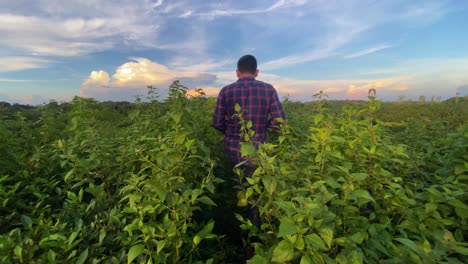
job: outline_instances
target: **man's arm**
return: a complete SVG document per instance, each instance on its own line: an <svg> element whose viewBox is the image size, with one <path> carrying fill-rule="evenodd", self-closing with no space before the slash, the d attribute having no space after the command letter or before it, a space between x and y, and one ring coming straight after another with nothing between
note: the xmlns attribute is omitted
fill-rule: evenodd
<svg viewBox="0 0 468 264"><path fill-rule="evenodd" d="M284 112L282 108L282 106L277 94L276 90L273 90L272 96L270 104L270 115L271 119L269 121L269 127L273 128L277 128L281 126L280 125L286 121L286 117ZM279 122L278 119L282 119Z"/></svg>
<svg viewBox="0 0 468 264"><path fill-rule="evenodd" d="M212 125L215 128L224 134L226 129L226 108L223 90L221 90L219 94L217 99L215 111L213 116Z"/></svg>

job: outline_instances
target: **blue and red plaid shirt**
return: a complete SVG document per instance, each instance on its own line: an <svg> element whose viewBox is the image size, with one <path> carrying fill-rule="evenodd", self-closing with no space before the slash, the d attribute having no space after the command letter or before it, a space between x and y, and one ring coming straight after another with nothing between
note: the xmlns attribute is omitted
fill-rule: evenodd
<svg viewBox="0 0 468 264"><path fill-rule="evenodd" d="M232 162L239 163L247 158L241 157L240 150L240 143L241 141L239 120L233 117L236 103L240 105L241 109L245 110L243 118L247 121L252 121L252 129L256 132L251 142L262 143L266 142L267 134L267 128L278 125L276 118L281 118L285 121L285 116L275 88L271 85L248 77L239 79L235 82L224 87L220 92L217 99L216 108L214 113L212 125L224 134L224 148L227 156Z"/></svg>

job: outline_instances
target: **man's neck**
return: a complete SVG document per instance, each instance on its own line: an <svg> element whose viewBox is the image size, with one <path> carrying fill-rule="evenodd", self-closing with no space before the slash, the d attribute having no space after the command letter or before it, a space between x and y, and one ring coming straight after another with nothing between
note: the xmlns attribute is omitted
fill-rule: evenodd
<svg viewBox="0 0 468 264"><path fill-rule="evenodd" d="M247 73L243 73L238 76L239 79L248 78L253 78L257 77L253 74Z"/></svg>

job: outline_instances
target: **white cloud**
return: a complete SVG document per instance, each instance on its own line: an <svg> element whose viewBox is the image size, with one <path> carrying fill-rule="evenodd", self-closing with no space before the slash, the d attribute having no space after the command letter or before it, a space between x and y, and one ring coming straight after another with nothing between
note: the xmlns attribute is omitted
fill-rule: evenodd
<svg viewBox="0 0 468 264"><path fill-rule="evenodd" d="M4 78L0 78L0 82L7 82L14 83L31 82L37 82L42 80L37 80L21 79L12 79Z"/></svg>
<svg viewBox="0 0 468 264"><path fill-rule="evenodd" d="M47 67L51 62L50 60L32 57L2 57L4 58L0 58L0 72L5 72L22 70L27 69L34 69Z"/></svg>
<svg viewBox="0 0 468 264"><path fill-rule="evenodd" d="M206 17L210 19L213 19L218 17L229 16L241 15L258 14L272 12L281 8L304 5L307 1L289 0L279 0L267 7L263 8L256 8L256 7L248 9L232 9L226 8L209 10L209 11L198 14L197 15L202 17Z"/></svg>
<svg viewBox="0 0 468 264"><path fill-rule="evenodd" d="M186 11L178 17L182 18L187 18L191 16L193 12L192 10L188 10Z"/></svg>
<svg viewBox="0 0 468 264"><path fill-rule="evenodd" d="M100 71L92 71L90 75L87 80L86 79L82 86L96 86L98 85L105 86L109 85L110 79L108 73L102 70L98 70Z"/></svg>
<svg viewBox="0 0 468 264"><path fill-rule="evenodd" d="M192 71L178 71L169 69L168 67L159 63L143 58L133 58L133 61L124 64L118 67L115 73L110 78L108 73L104 71L93 71L90 75L83 83L80 90L80 95L83 96L96 98L102 100L107 100L111 98L118 100L127 100L131 101L133 96L146 94L147 86L152 86L157 88L160 96L165 97L167 93L167 88L174 80L178 80L186 87L191 88L208 87L216 81L216 75Z"/></svg>
<svg viewBox="0 0 468 264"><path fill-rule="evenodd" d="M269 74L264 74L259 76L259 79L271 83L277 90L279 94L285 95L289 95L292 100L309 101L313 99L312 97L316 92L322 91L329 96L329 99L339 100L350 99L366 99L369 89L373 88L377 89L379 98L388 100L394 89L401 87L410 80L403 77L398 77L383 79L372 79L342 80L298 80L280 77L280 76Z"/></svg>
<svg viewBox="0 0 468 264"><path fill-rule="evenodd" d="M363 56L380 51L386 49L393 47L391 46L393 45L386 44L382 44L380 45L362 50L355 53L354 53L344 56L344 58L349 59L355 58Z"/></svg>
<svg viewBox="0 0 468 264"><path fill-rule="evenodd" d="M59 19L48 17L42 17L0 14L0 33L3 37L0 40L0 46L10 47L43 56L77 56L112 48L118 43L123 41L145 45L144 40L157 31L157 27L149 25L131 25L133 21L122 18L92 18L88 19L76 18Z"/></svg>
<svg viewBox="0 0 468 264"><path fill-rule="evenodd" d="M321 1L302 8L301 16L312 17L316 19L304 20L300 20L300 25L295 25L301 29L295 41L307 43L309 38L315 41L311 43L309 48L305 47L296 53L280 56L265 63L262 68L266 70L273 70L285 68L332 57L340 53L340 49L346 47L369 31L385 24L406 24L408 27L425 23L431 23L444 16L450 11L444 5L437 1L427 1L416 11L405 11L417 8L410 3L404 4L388 1L382 1L376 2L370 5L362 1ZM357 52L344 58L354 58L392 47L388 44L382 44L382 45ZM273 23L272 30L280 31L283 28L288 28L291 23L287 23L279 17L277 22L270 20L267 21ZM290 17L287 17L292 21L297 22ZM322 30L315 30L318 28Z"/></svg>
<svg viewBox="0 0 468 264"><path fill-rule="evenodd" d="M153 8L157 8L161 6L163 4L163 0L158 0L153 4Z"/></svg>

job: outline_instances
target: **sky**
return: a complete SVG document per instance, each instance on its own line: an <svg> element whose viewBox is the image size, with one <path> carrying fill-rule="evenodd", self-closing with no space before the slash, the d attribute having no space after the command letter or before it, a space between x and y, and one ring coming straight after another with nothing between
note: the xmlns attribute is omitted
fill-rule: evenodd
<svg viewBox="0 0 468 264"><path fill-rule="evenodd" d="M156 87L161 100L167 95L167 88L173 80L178 80L190 89L203 88L208 95L216 96L220 89L237 79L235 72L237 60L246 53L257 57L260 74L257 79L274 85L281 99L288 98L294 101L312 101L315 93L322 91L332 100L366 99L369 89L375 88L379 100L417 100L421 95L439 100L468 95L468 1L454 0L416 1L398 0L268 0L195 1L191 0L18 0L12 1L0 0L0 101L35 105L51 101L69 101L75 96L89 97L102 101L133 101L139 96L144 96L149 85Z"/></svg>

